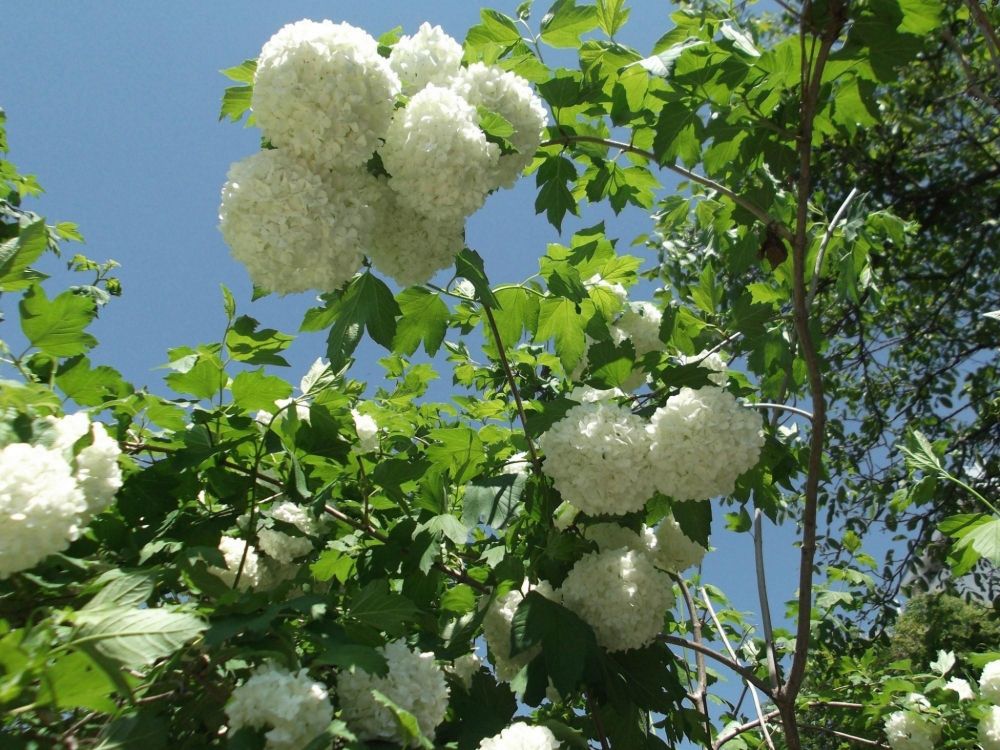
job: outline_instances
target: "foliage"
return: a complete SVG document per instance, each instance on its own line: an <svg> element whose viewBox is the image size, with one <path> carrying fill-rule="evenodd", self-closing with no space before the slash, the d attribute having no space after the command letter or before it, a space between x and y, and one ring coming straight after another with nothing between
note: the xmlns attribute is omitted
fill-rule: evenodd
<svg viewBox="0 0 1000 750"><path fill-rule="evenodd" d="M36 181L0 160L0 291L21 326L1 344L0 445L42 440L24 425L79 408L101 418L127 455L118 496L65 551L5 579L0 590L0 739L5 747L282 747L252 722L226 717L232 694L264 671L297 683L328 726L307 747L379 748L389 746L475 748L525 714L566 747L618 748L808 746L858 737L881 744L887 719L899 711L919 711L953 747L969 747L989 702L982 696L965 703L944 693L954 654L928 660L926 648L961 650L961 674L971 677L997 656L983 642L931 639L901 662L887 659L923 619L920 600L898 626L896 646L864 625L888 611L876 560L862 548L872 518L910 524L905 508L930 503L942 486L965 487L966 463L989 447L996 414L950 431L946 410L961 378L968 380L968 404L981 407L991 398L991 364L964 371L939 347L893 350L874 402L847 368L871 366L871 353L849 362L851 347L872 324L886 342L921 325L910 313L936 303L938 271L955 283L959 235L936 245L920 283L894 275L948 224L942 203L929 218L870 187L868 203L844 197L861 178L845 144L885 156L878 128L922 130L912 102L928 95L940 24L984 12L973 0L960 12L934 0L807 3L794 11L796 31L741 18L730 6L680 7L648 55L623 44L629 10L620 0L559 0L535 20L529 1L513 17L487 9L464 42L464 62L496 65L533 83L552 115L528 170L537 185L536 207L559 232L571 213L582 227L550 244L524 283L493 287L487 258L463 247L449 282L393 289L368 265L305 311L300 331L327 331L325 354L296 382L280 373L294 335L261 325L223 286L224 329L206 343L171 349L161 390L137 389L110 367L90 363L96 310L120 291L111 262L70 261L90 282L54 292L36 265L80 233L70 224L49 225L20 202L41 192ZM546 469L543 438L581 400L613 400L636 431L684 389L726 388L726 402L767 414L759 459L723 498L645 493L614 519L630 539L667 522L704 547L721 516L732 533L755 533L758 573L764 578L761 519L799 524L799 590L786 623L773 624L765 590L757 620L733 610L717 585L671 570L672 592L642 597L643 582L668 580L650 561L637 579L605 569L608 584L585 591L574 574L580 561L645 559L637 547L598 552L592 528L612 519L569 507ZM649 271L588 215L591 205L653 212L658 266ZM858 471L888 431L881 414L915 427L905 488L899 468L889 484ZM614 607L663 600L649 638L612 651L604 635L625 620ZM221 116L239 122L252 104L256 62L230 67ZM364 695L370 721L354 723L336 690L338 675L368 673L359 683L408 687ZM353 358L364 335L383 348L384 380L372 385L351 378ZM684 468L699 471L698 455L725 456L728 418L699 436ZM980 570L996 575L988 518L954 545L981 554ZM428 731L425 685L439 682L444 667L450 693L443 721ZM932 555L920 526L967 509L942 495L941 508L917 518L910 551ZM984 48L955 43L981 67L997 56L995 27L976 17ZM511 150L511 122L489 111L477 113L491 145ZM745 683L756 709L717 691L718 669ZM485 651L491 669L477 667L487 617L510 641ZM971 297L990 300L996 267L983 258ZM428 385L449 374L455 391L448 403L429 399ZM995 346L994 320L975 318L975 345ZM643 275L666 284L649 304L635 306ZM948 470L941 455L955 440L975 446ZM969 328L971 308L934 332L946 338ZM497 678L500 650L520 668L509 682ZM916 401L902 398L913 369L921 373ZM995 191L996 180L979 171L966 184ZM550 68L568 49L578 50L577 66ZM399 34L378 39L379 54L388 58ZM975 491L988 506L997 493L984 482ZM372 158L369 177L386 179L383 164ZM684 180L674 191L661 188L670 173ZM632 326L652 319L657 316L650 337ZM818 573L817 543L832 563ZM731 364L720 373L713 357L722 352ZM907 695L929 695L926 712Z"/></svg>

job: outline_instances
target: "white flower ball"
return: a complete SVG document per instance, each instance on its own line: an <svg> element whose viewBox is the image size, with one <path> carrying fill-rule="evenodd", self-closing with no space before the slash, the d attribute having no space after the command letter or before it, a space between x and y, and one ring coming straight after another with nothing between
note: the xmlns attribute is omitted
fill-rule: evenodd
<svg viewBox="0 0 1000 750"><path fill-rule="evenodd" d="M425 215L409 208L385 180L380 180L378 200L373 203L376 218L373 231L369 241L368 254L378 270L390 276L403 287L426 283L439 271L452 265L456 257L464 247L464 218L442 220Z"/></svg>
<svg viewBox="0 0 1000 750"><path fill-rule="evenodd" d="M653 531L643 526L643 531L641 535L633 530L611 522L605 522L588 525L583 532L583 537L596 543L600 552L621 549L643 552L650 552L655 542L655 538L651 538Z"/></svg>
<svg viewBox="0 0 1000 750"><path fill-rule="evenodd" d="M365 202L371 191L365 189L370 178L363 172L329 174L325 180L282 150L264 150L232 165L223 188L220 209L220 229L234 257L244 265L255 284L281 295L308 290L334 291L350 279L360 267L362 260L362 244L371 233L372 211Z"/></svg>
<svg viewBox="0 0 1000 750"><path fill-rule="evenodd" d="M512 621L518 607L526 595L532 590L550 599L556 598L552 588L545 580L533 586L526 578L519 589L513 589L503 596L496 598L483 618L482 627L492 660L497 680L508 683L542 650L539 645L511 657L511 631Z"/></svg>
<svg viewBox="0 0 1000 750"><path fill-rule="evenodd" d="M318 531L318 524L306 508L287 500L273 506L269 512L271 518L293 525L304 534L315 535Z"/></svg>
<svg viewBox="0 0 1000 750"><path fill-rule="evenodd" d="M396 742L403 741L390 710L376 701L371 692L377 690L386 696L398 706L414 715L423 734L432 740L436 728L443 720L447 709L449 693L444 674L435 662L433 652L411 651L403 640L398 640L380 648L387 661L388 673L383 677L372 675L353 667L348 671L341 671L337 678L337 691L344 721L362 739L383 739Z"/></svg>
<svg viewBox="0 0 1000 750"><path fill-rule="evenodd" d="M467 279L463 278L458 278L455 283L452 290L454 293L470 299L475 298L476 291L473 283Z"/></svg>
<svg viewBox="0 0 1000 750"><path fill-rule="evenodd" d="M431 26L425 21L414 35L402 37L393 48L388 59L390 66L401 82L403 94L411 96L429 84L447 86L451 79L459 74L463 53L461 44L444 32L440 26Z"/></svg>
<svg viewBox="0 0 1000 750"><path fill-rule="evenodd" d="M251 106L257 123L270 143L307 162L316 169L335 167L361 167L371 158L388 128L400 82L386 60L379 55L377 41L364 31L349 24L304 20L283 26L262 48L255 75Z"/></svg>
<svg viewBox="0 0 1000 750"><path fill-rule="evenodd" d="M559 750L560 744L551 731L546 727L530 725L519 721L502 730L499 734L483 739L479 745L477 750Z"/></svg>
<svg viewBox="0 0 1000 750"><path fill-rule="evenodd" d="M709 354L708 350L703 350L697 354L692 356L681 355L679 358L680 364L685 364L696 363L703 368L712 371L712 374L708 376L709 381L719 386L725 386L728 380L727 369L726 364L721 355L717 352Z"/></svg>
<svg viewBox="0 0 1000 750"><path fill-rule="evenodd" d="M452 90L431 84L414 95L405 108L397 111L387 133L385 143L380 152L384 166L390 175L389 185L395 192L398 203L416 213L441 222L458 222L481 207L489 190L493 188L493 175L498 162L499 150L496 144L488 143L478 124L478 115L474 107Z"/></svg>
<svg viewBox="0 0 1000 750"><path fill-rule="evenodd" d="M683 388L653 414L649 428L651 476L657 490L678 500L702 500L732 492L737 478L757 463L764 440L760 416L743 406L729 392L717 387L708 387L697 390Z"/></svg>
<svg viewBox="0 0 1000 750"><path fill-rule="evenodd" d="M12 443L0 449L0 579L16 572L32 568L49 555L64 549L79 536L83 516L88 512L88 500L71 472L71 467L61 451L24 443Z"/></svg>
<svg viewBox="0 0 1000 750"><path fill-rule="evenodd" d="M231 537L221 537L218 547L224 558L225 568L210 566L208 571L225 582L228 586L233 587L240 564L246 549L246 557L237 588L244 591L253 588L261 588L264 573L259 557L255 548L244 540Z"/></svg>
<svg viewBox="0 0 1000 750"><path fill-rule="evenodd" d="M258 668L246 682L234 690L225 708L231 733L245 727L255 728L272 727L266 734L266 750L300 750L327 728L333 717L333 710L326 687L321 683L310 679L305 668L291 674L277 665L265 664Z"/></svg>
<svg viewBox="0 0 1000 750"><path fill-rule="evenodd" d="M953 677L944 685L944 689L953 691L957 693L960 700L972 700L975 696L970 684L965 680L961 678Z"/></svg>
<svg viewBox="0 0 1000 750"><path fill-rule="evenodd" d="M305 556L313 551L313 542L306 537L294 536L272 528L263 528L258 531L257 540L260 551L277 561L281 563L289 563L298 558Z"/></svg>
<svg viewBox="0 0 1000 750"><path fill-rule="evenodd" d="M679 574L690 567L700 564L707 550L699 544L685 535L677 521L671 516L667 516L660 523L655 532L655 545L652 552L654 563L663 570Z"/></svg>
<svg viewBox="0 0 1000 750"><path fill-rule="evenodd" d="M609 651L620 651L642 647L653 641L662 630L665 613L673 606L672 582L667 574L656 569L646 554L622 548L587 554L576 563L566 578L560 590L564 605L575 612L593 627L599 644Z"/></svg>
<svg viewBox="0 0 1000 750"><path fill-rule="evenodd" d="M542 140L542 134L547 122L547 114L540 98L536 95L529 82L513 73L478 62L460 71L452 84L453 88L467 101L475 107L481 107L498 114L508 121L515 131L508 139L516 151L500 156L493 179L494 185L511 188L531 161Z"/></svg>
<svg viewBox="0 0 1000 750"><path fill-rule="evenodd" d="M1000 750L1000 706L995 705L990 707L980 721L978 728L978 740L983 750Z"/></svg>
<svg viewBox="0 0 1000 750"><path fill-rule="evenodd" d="M629 303L610 331L614 342L619 345L626 340L630 341L637 357L641 357L648 353L662 350L664 346L659 337L659 332L662 320L662 313L652 302L638 301Z"/></svg>
<svg viewBox="0 0 1000 750"><path fill-rule="evenodd" d="M932 750L940 736L940 728L932 724L915 712L911 710L892 712L886 719L884 727L887 739L892 750Z"/></svg>
<svg viewBox="0 0 1000 750"><path fill-rule="evenodd" d="M1000 660L995 660L986 664L982 671L979 683L981 697L996 705L1000 705Z"/></svg>
<svg viewBox="0 0 1000 750"><path fill-rule="evenodd" d="M46 418L54 431L53 450L60 452L75 468L74 477L84 493L87 503L87 512L80 517L82 523L106 508L122 485L122 474L118 461L121 451L117 441L111 438L103 424L90 421L86 413L80 412L70 415ZM91 436L91 444L83 448L74 456L74 445L89 432Z"/></svg>
<svg viewBox="0 0 1000 750"><path fill-rule="evenodd" d="M361 452L366 453L377 450L379 446L378 426L373 417L361 413L356 409L352 409L351 413L359 440L359 448Z"/></svg>
<svg viewBox="0 0 1000 750"><path fill-rule="evenodd" d="M482 661L478 655L474 653L470 653L461 656L455 659L449 671L450 671L468 691L471 687L473 677L483 666Z"/></svg>
<svg viewBox="0 0 1000 750"><path fill-rule="evenodd" d="M305 401L301 399L291 398L275 399L274 404L278 415L278 422L283 423L288 417L293 408L298 421L309 423L311 416L310 405ZM275 418L275 413L265 410L259 410L255 415L254 420L265 427L270 426Z"/></svg>
<svg viewBox="0 0 1000 750"><path fill-rule="evenodd" d="M573 406L564 417L539 438L538 444L545 454L543 472L553 479L556 488L565 500L584 512L593 515L620 515L641 509L653 493L652 477L648 468L649 438L644 421L624 407L611 402L601 401Z"/></svg>

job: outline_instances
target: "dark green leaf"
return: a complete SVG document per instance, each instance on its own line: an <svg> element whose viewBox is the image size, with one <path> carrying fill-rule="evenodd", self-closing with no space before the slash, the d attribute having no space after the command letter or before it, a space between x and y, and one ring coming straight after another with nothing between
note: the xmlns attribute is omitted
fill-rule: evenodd
<svg viewBox="0 0 1000 750"><path fill-rule="evenodd" d="M505 474L495 477L480 479L466 486L465 490L462 517L463 523L470 527L482 523L494 529L502 529L522 513L523 509L520 500L527 481L526 474Z"/></svg>
<svg viewBox="0 0 1000 750"><path fill-rule="evenodd" d="M406 596L390 591L388 580L380 579L370 583L352 597L347 608L350 615L356 620L391 634L400 634L405 631L404 624L414 622L420 613L416 606Z"/></svg>
<svg viewBox="0 0 1000 750"><path fill-rule="evenodd" d="M482 257L475 251L465 247L456 258L455 267L457 276L463 277L472 283L476 291L476 297L484 306L493 308L498 306L498 302L492 291L484 269L484 263Z"/></svg>

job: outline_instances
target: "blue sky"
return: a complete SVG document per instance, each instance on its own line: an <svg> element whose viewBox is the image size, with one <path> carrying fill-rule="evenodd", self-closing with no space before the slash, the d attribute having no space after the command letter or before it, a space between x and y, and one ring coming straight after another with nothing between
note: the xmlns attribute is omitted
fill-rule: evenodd
<svg viewBox="0 0 1000 750"><path fill-rule="evenodd" d="M425 20L439 24L459 40L478 19L479 4L468 0L408 0L404 2L253 2L187 0L168 3L74 2L35 0L5 14L0 40L7 64L0 88L0 104L7 112L11 158L22 170L36 174L47 193L29 206L51 221L76 221L88 242L80 250L96 260L118 260L125 294L106 308L93 330L102 343L91 359L117 367L130 381L162 392L160 366L169 347L219 340L224 325L219 284L232 288L241 310L267 325L294 333L312 298L307 294L249 302L251 285L243 269L231 259L216 226L219 192L230 163L258 150L258 132L218 120L219 102L227 82L217 71L258 55L261 46L281 25L303 18L345 20L378 35L400 24L409 33ZM494 284L530 277L546 244L560 238L534 210L534 183L529 177L515 189L495 194L468 224L468 243L483 255ZM723 548L706 559L706 579L723 587L742 609L757 610L750 538L725 536L717 509L714 542ZM791 547L793 530L769 531L768 562L774 616L780 622L783 602L794 594L797 553ZM620 40L646 53L669 27L667 2L638 2ZM652 227L644 213L634 211L608 223L608 235L621 238L621 248ZM293 382L324 349L320 337L297 341L291 355ZM374 359L380 350L364 347L352 375L365 381L382 378ZM610 216L600 211L568 225L572 229ZM494 7L512 15L517 2L505 0ZM535 10L534 24L546 8L542 2Z"/></svg>

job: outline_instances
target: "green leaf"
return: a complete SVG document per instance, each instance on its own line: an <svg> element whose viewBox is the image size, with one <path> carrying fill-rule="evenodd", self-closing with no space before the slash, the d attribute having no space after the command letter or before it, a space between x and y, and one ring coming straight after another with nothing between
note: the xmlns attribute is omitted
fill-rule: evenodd
<svg viewBox="0 0 1000 750"><path fill-rule="evenodd" d="M166 719L151 713L141 712L137 714L126 715L112 721L101 735L99 744L93 750L133 750L138 747L148 750L160 750L165 747L170 733Z"/></svg>
<svg viewBox="0 0 1000 750"><path fill-rule="evenodd" d="M547 298L541 300L538 327L535 338L536 342L543 342L551 338L555 340L555 351L567 372L571 372L575 367L584 353L586 346L585 328L586 321L577 304L566 298Z"/></svg>
<svg viewBox="0 0 1000 750"><path fill-rule="evenodd" d="M548 157L540 166L536 175L536 184L539 190L535 203L536 214L545 211L547 219L560 232L562 221L567 212L578 215L578 206L568 184L576 180L577 176L576 168L569 159L559 155Z"/></svg>
<svg viewBox="0 0 1000 750"><path fill-rule="evenodd" d="M193 615L159 608L127 609L97 610L91 615L84 615L83 610L78 614L79 626L71 645L84 644L92 645L100 654L126 667L139 667L151 664L157 660L172 654L207 628L207 624Z"/></svg>
<svg viewBox="0 0 1000 750"><path fill-rule="evenodd" d="M172 389L179 393L192 395L201 399L211 399L224 388L228 379L221 361L217 355L207 352L202 352L170 374L166 376L165 381Z"/></svg>
<svg viewBox="0 0 1000 750"><path fill-rule="evenodd" d="M617 32L626 22L630 13L630 9L625 7L625 0L598 0L597 9L597 19L601 29L610 37L613 37Z"/></svg>
<svg viewBox="0 0 1000 750"><path fill-rule="evenodd" d="M275 407L275 401L288 398L292 392L292 386L281 378L276 376L266 375L263 369L240 372L233 380L231 386L234 403L244 411L251 411L262 410L273 411Z"/></svg>
<svg viewBox="0 0 1000 750"><path fill-rule="evenodd" d="M485 459L482 441L476 432L465 426L440 428L429 431L428 438L434 442L427 449L427 457L436 464L449 470L456 483L460 484L466 482L477 474Z"/></svg>
<svg viewBox="0 0 1000 750"><path fill-rule="evenodd" d="M483 259L477 252L465 247L458 255L455 263L456 275L463 277L473 284L476 291L476 297L484 306L492 308L498 307L498 302L491 289L485 272Z"/></svg>
<svg viewBox="0 0 1000 750"><path fill-rule="evenodd" d="M381 692L372 688L371 693L377 702L388 709L394 718L403 740L402 745L406 747L419 747L425 750L434 750L434 745L428 738L423 735L416 717L411 713L402 708Z"/></svg>
<svg viewBox="0 0 1000 750"><path fill-rule="evenodd" d="M406 597L400 594L390 591L388 580L380 579L371 582L352 597L347 607L349 614L358 621L391 634L403 634L404 624L415 621L420 613L416 606Z"/></svg>
<svg viewBox="0 0 1000 750"><path fill-rule="evenodd" d="M901 31L917 35L922 35L937 31L941 27L944 5L938 0L898 0L898 4L903 13L903 20L897 28Z"/></svg>
<svg viewBox="0 0 1000 750"><path fill-rule="evenodd" d="M401 312L392 346L393 351L412 356L422 341L427 355L433 356L441 346L447 330L449 310L438 294L431 292L423 287L411 287L399 293L396 298Z"/></svg>
<svg viewBox="0 0 1000 750"><path fill-rule="evenodd" d="M465 486L462 521L469 528L481 523L493 529L503 529L522 513L523 509L521 498L527 482L527 476L523 474L506 474L478 480Z"/></svg>
<svg viewBox="0 0 1000 750"><path fill-rule="evenodd" d="M520 341L525 329L532 336L537 328L539 312L539 298L537 294L526 289L514 287L501 289L496 292L497 307L494 311L494 316L503 346L506 350L513 347Z"/></svg>
<svg viewBox="0 0 1000 750"><path fill-rule="evenodd" d="M83 651L75 651L61 656L50 666L45 668L45 677L42 681L37 700L41 704L50 704L62 709L84 708L102 713L114 713L117 704L110 697L116 690L115 684L105 672Z"/></svg>
<svg viewBox="0 0 1000 750"><path fill-rule="evenodd" d="M342 669L357 668L374 675L384 676L388 672L388 667L385 657L373 647L349 643L339 643L335 642L327 645L326 649L313 660L314 664L332 665Z"/></svg>
<svg viewBox="0 0 1000 750"><path fill-rule="evenodd" d="M97 344L97 339L84 331L96 314L96 304L88 297L74 294L68 291L62 293L50 301L40 286L34 285L26 291L19 304L22 331L32 346L47 354L57 357L70 357L81 354Z"/></svg>
<svg viewBox="0 0 1000 750"><path fill-rule="evenodd" d="M690 37L676 44L657 54L638 61L631 65L638 65L653 75L662 78L669 78L677 60L685 50L706 44L705 41L694 37Z"/></svg>
<svg viewBox="0 0 1000 750"><path fill-rule="evenodd" d="M270 328L258 330L258 321L251 317L243 315L235 319L227 332L225 342L232 359L250 364L288 366L287 360L278 354L289 346L295 337ZM233 308L235 313L235 302Z"/></svg>
<svg viewBox="0 0 1000 750"><path fill-rule="evenodd" d="M218 71L231 80L240 83L253 84L257 65L257 61L253 59L247 59L239 65Z"/></svg>
<svg viewBox="0 0 1000 750"><path fill-rule="evenodd" d="M465 44L467 48L478 50L491 43L506 47L521 41L521 35L514 20L497 11L483 8L480 12L481 23L469 29Z"/></svg>
<svg viewBox="0 0 1000 750"><path fill-rule="evenodd" d="M580 35L594 29L598 24L598 18L597 9L593 6L576 6L575 0L557 0L541 20L540 27L542 41L554 47L566 47L575 48L579 46Z"/></svg>
<svg viewBox="0 0 1000 750"><path fill-rule="evenodd" d="M727 20L722 23L719 30L724 37L732 42L734 47L739 51L750 57L760 57L760 53L755 46L752 37L748 31L738 28L734 24Z"/></svg>
<svg viewBox="0 0 1000 750"><path fill-rule="evenodd" d="M620 345L616 345L610 341L603 341L591 345L587 352L589 369L592 377L598 380L605 387L621 387L631 378L635 364L635 352L630 342L627 340Z"/></svg>
<svg viewBox="0 0 1000 750"><path fill-rule="evenodd" d="M231 291L224 284L220 284L220 289L223 296L224 310L228 321L232 321L235 316L236 310L236 301Z"/></svg>
<svg viewBox="0 0 1000 750"><path fill-rule="evenodd" d="M443 595L441 599L441 606L443 610L461 615L472 611L476 608L477 598L475 590L471 587L465 584L459 584L447 590Z"/></svg>
<svg viewBox="0 0 1000 750"><path fill-rule="evenodd" d="M17 236L0 244L0 292L23 289L33 283L39 275L30 271L30 264L36 261L48 246L48 237L44 220L39 220L21 228Z"/></svg>
<svg viewBox="0 0 1000 750"><path fill-rule="evenodd" d="M121 608L134 608L145 604L154 591L154 581L152 575L144 572L125 573L115 570L101 577L108 581L99 591L80 611L88 611Z"/></svg>
<svg viewBox="0 0 1000 750"><path fill-rule="evenodd" d="M673 503L671 510L685 536L707 549L709 545L709 537L711 532L712 516L711 505L709 501L690 501Z"/></svg>
<svg viewBox="0 0 1000 750"><path fill-rule="evenodd" d="M227 87L224 93L220 109L219 120L228 119L233 122L238 122L251 108L252 101L253 87L248 85Z"/></svg>
<svg viewBox="0 0 1000 750"><path fill-rule="evenodd" d="M701 141L704 129L696 108L681 103L671 102L665 104L658 117L653 147L654 153L660 163L666 163L678 159L690 166L696 163L700 156Z"/></svg>
<svg viewBox="0 0 1000 750"><path fill-rule="evenodd" d="M987 559L995 566L1000 566L1000 517L995 516L978 524L964 535L956 544L956 549L960 550L969 546L982 556Z"/></svg>
<svg viewBox="0 0 1000 750"><path fill-rule="evenodd" d="M113 368L105 366L92 367L88 358L80 354L61 363L56 374L55 383L67 396L82 406L97 406L129 393L132 389Z"/></svg>
<svg viewBox="0 0 1000 750"><path fill-rule="evenodd" d="M465 545L468 541L469 528L465 523L449 513L442 513L435 516L417 527L417 531L425 530L437 535L438 533L458 545Z"/></svg>

